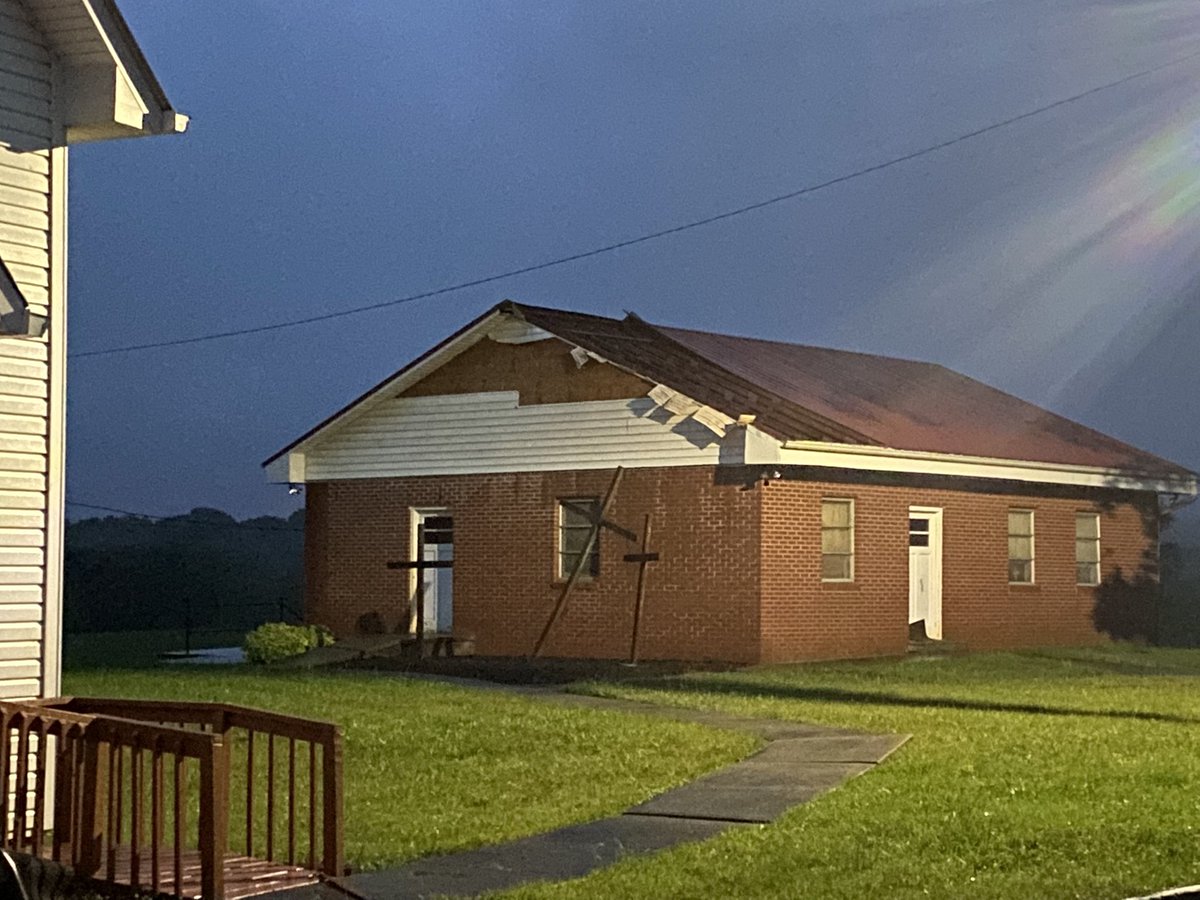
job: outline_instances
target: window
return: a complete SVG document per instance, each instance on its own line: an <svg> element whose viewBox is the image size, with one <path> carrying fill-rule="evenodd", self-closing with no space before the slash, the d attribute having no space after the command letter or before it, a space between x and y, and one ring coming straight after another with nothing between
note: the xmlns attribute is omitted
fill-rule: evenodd
<svg viewBox="0 0 1200 900"><path fill-rule="evenodd" d="M573 498L560 500L558 522L559 537L558 546L558 578L568 579L583 552L594 523L600 512L600 501L595 498ZM599 576L599 549L600 537L598 534L580 576L594 578Z"/></svg>
<svg viewBox="0 0 1200 900"><path fill-rule="evenodd" d="M1099 515L1094 513L1077 513L1075 524L1076 572L1077 584L1081 585L1094 586L1100 584L1100 526Z"/></svg>
<svg viewBox="0 0 1200 900"><path fill-rule="evenodd" d="M426 544L443 545L453 544L453 518L445 515L430 515L426 514L421 523L424 527L424 540Z"/></svg>
<svg viewBox="0 0 1200 900"><path fill-rule="evenodd" d="M852 581L854 576L854 505L852 500L839 500L827 499L822 501L821 540L821 577L823 581Z"/></svg>
<svg viewBox="0 0 1200 900"><path fill-rule="evenodd" d="M930 519L922 517L913 517L909 519L909 547L930 547Z"/></svg>
<svg viewBox="0 0 1200 900"><path fill-rule="evenodd" d="M1008 514L1008 579L1010 583L1025 584L1034 583L1034 512L1029 510L1010 510Z"/></svg>

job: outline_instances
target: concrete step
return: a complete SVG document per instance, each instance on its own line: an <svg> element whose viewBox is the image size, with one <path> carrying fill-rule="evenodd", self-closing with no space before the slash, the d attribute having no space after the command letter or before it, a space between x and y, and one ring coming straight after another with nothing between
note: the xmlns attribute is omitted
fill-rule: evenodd
<svg viewBox="0 0 1200 900"><path fill-rule="evenodd" d="M279 668L316 668L372 658L391 657L410 659L417 658L419 650L424 658L439 656L471 656L474 651L474 642L472 638L456 639L447 634L428 634L420 647L414 636L409 634L386 634L382 635L362 635L341 639L329 646L314 648L299 656L293 657L275 664Z"/></svg>
<svg viewBox="0 0 1200 900"><path fill-rule="evenodd" d="M908 654L916 656L938 657L950 655L959 651L958 646L948 641L924 638L920 639L910 639L908 645Z"/></svg>

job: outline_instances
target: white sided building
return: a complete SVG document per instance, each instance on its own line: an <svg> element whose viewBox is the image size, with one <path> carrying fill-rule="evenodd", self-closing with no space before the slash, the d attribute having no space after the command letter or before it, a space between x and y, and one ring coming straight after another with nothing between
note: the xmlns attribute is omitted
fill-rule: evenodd
<svg viewBox="0 0 1200 900"><path fill-rule="evenodd" d="M67 148L83 142L183 132L188 121L171 106L113 0L0 0L0 699L58 695L60 689L62 572L64 521L65 356L67 331Z"/></svg>

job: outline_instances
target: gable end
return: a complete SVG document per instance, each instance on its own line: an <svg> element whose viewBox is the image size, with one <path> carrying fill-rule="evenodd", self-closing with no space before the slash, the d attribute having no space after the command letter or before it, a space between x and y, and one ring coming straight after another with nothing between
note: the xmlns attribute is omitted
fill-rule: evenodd
<svg viewBox="0 0 1200 900"><path fill-rule="evenodd" d="M608 364L584 356L582 366L571 345L554 337L527 343L501 343L488 336L400 393L401 397L421 397L477 393L484 391L516 391L522 406L541 404L628 399L643 396L653 387L654 383Z"/></svg>

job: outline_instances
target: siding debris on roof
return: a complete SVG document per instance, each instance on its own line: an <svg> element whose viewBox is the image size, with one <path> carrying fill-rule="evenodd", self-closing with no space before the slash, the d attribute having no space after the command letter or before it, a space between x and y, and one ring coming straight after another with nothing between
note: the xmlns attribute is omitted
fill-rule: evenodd
<svg viewBox="0 0 1200 900"><path fill-rule="evenodd" d="M809 441L862 445L898 450L1114 470L1130 475L1195 479L1189 470L939 365L847 351L725 335L654 325L633 314L617 319L504 301L265 461L267 468L290 452L322 446L370 412L392 386L405 379L425 377L424 368L437 367L436 357L453 352L458 342L479 339L475 332L499 316L510 316L540 333L547 333L640 378L686 396L699 407L716 412L706 427L718 435L728 420L752 422L756 430L780 442Z"/></svg>
<svg viewBox="0 0 1200 900"><path fill-rule="evenodd" d="M616 320L521 305L515 307L528 321L686 393L734 418L742 414L756 414L755 426L782 440L823 440L874 445L898 449L1128 470L1149 474L1191 476L1182 467L937 364L838 350L659 326L632 316Z"/></svg>

